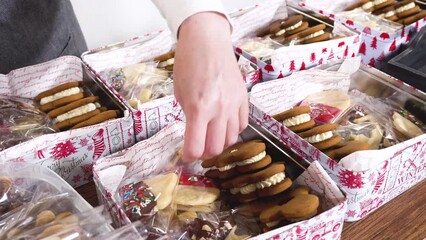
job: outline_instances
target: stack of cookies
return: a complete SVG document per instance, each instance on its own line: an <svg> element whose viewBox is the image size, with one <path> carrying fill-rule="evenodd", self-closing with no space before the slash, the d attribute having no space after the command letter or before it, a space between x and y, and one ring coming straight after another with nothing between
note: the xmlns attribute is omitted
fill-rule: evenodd
<svg viewBox="0 0 426 240"><path fill-rule="evenodd" d="M285 172L285 165L281 162L276 162L272 163L272 159L266 152L266 145L262 142L257 140L244 143L239 143L225 149L222 154L214 158L203 161L202 166L205 168L210 168L204 175L218 180L222 189L226 189L230 194L230 200L234 202L247 203L260 198L264 198L273 196L283 192L291 186L292 182L290 178L286 177Z"/></svg>
<svg viewBox="0 0 426 240"><path fill-rule="evenodd" d="M174 62L175 52L170 52L165 54L164 54L157 57L153 59L153 61L158 63L157 69L158 68L163 69L169 71L173 71Z"/></svg>
<svg viewBox="0 0 426 240"><path fill-rule="evenodd" d="M337 135L335 130L337 129L339 125L335 123L330 123L316 126L315 121L311 118L309 106L299 106L280 113L274 116L274 119L280 122L285 126L296 133L301 137L318 149L322 151L331 158L337 160L357 151L365 150L369 150L371 146L367 143L358 141L353 141L343 142L341 136Z"/></svg>
<svg viewBox="0 0 426 240"><path fill-rule="evenodd" d="M372 1L368 0L360 0L360 1L348 7L346 10L352 10L356 8L360 8L367 12L369 12L382 18L392 21L397 22L404 25L408 25L413 23L425 17L426 17L426 10L422 10L416 3L415 0L406 0L402 1L388 0L376 0Z"/></svg>
<svg viewBox="0 0 426 240"><path fill-rule="evenodd" d="M98 101L99 97L90 95L89 93L84 91L83 86L83 82L71 82L60 85L37 95L34 99L39 102L40 106L39 108L42 112L47 113L49 117L53 119L53 122L58 129L63 130L74 129L97 124L118 117L119 112L115 110L109 110L106 108L101 106Z"/></svg>
<svg viewBox="0 0 426 240"><path fill-rule="evenodd" d="M273 22L268 26L258 31L257 34L258 37L269 37L274 40L282 44L286 44L293 40L297 40L301 44L306 44L328 40L330 39L331 35L329 32L324 31L326 27L324 24L319 24L313 27L309 27L309 23L303 19L303 15L293 15L281 20L277 20Z"/></svg>

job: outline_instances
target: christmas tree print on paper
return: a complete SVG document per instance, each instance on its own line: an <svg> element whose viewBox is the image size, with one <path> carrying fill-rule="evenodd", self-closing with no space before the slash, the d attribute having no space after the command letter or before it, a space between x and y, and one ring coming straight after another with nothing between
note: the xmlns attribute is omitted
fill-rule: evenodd
<svg viewBox="0 0 426 240"><path fill-rule="evenodd" d="M300 70L305 70L306 68L305 62L303 60L300 68Z"/></svg>
<svg viewBox="0 0 426 240"><path fill-rule="evenodd" d="M340 181L341 184L345 187L352 189L362 188L364 184L364 183L362 180L362 176L360 173L356 173L352 171L344 169L346 170L340 170L338 177Z"/></svg>
<svg viewBox="0 0 426 240"><path fill-rule="evenodd" d="M70 140L65 141L67 142L63 142L56 144L54 148L53 147L50 153L56 161L67 157L77 152L77 151L73 144Z"/></svg>
<svg viewBox="0 0 426 240"><path fill-rule="evenodd" d="M393 40L393 41L389 49L390 52L392 52L396 50L396 40Z"/></svg>
<svg viewBox="0 0 426 240"><path fill-rule="evenodd" d="M365 55L366 55L366 44L367 43L363 42L360 47L359 52L360 54Z"/></svg>
<svg viewBox="0 0 426 240"><path fill-rule="evenodd" d="M311 52L310 61L313 62L316 60L316 56L314 52L312 54Z"/></svg>
<svg viewBox="0 0 426 240"><path fill-rule="evenodd" d="M377 37L374 37L370 46L371 48L376 49L377 49Z"/></svg>
<svg viewBox="0 0 426 240"><path fill-rule="evenodd" d="M372 66L373 68L375 65L375 59L373 58L371 58L368 65Z"/></svg>
<svg viewBox="0 0 426 240"><path fill-rule="evenodd" d="M385 61L385 55L383 50L377 59L379 61L383 61L381 62Z"/></svg>
<svg viewBox="0 0 426 240"><path fill-rule="evenodd" d="M289 71L295 71L296 69L295 65L295 61L293 59L290 63Z"/></svg>

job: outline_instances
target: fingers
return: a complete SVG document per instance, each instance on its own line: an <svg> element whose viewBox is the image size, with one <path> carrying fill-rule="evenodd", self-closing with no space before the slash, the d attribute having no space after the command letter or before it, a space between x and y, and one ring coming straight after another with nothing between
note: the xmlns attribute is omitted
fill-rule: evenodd
<svg viewBox="0 0 426 240"><path fill-rule="evenodd" d="M227 123L226 133L225 148L232 145L237 142L239 131L239 120L238 115L235 114L236 116L229 119Z"/></svg>
<svg viewBox="0 0 426 240"><path fill-rule="evenodd" d="M248 99L247 101L243 101L243 102L239 110L239 133L243 131L243 130L247 128L248 122L249 110L248 103Z"/></svg>
<svg viewBox="0 0 426 240"><path fill-rule="evenodd" d="M218 116L213 119L213 120L209 122L205 141L205 146L204 153L201 159L205 159L213 157L220 154L223 151L225 143L227 124L226 118L222 116Z"/></svg>
<svg viewBox="0 0 426 240"><path fill-rule="evenodd" d="M203 155L205 148L205 144L207 128L207 121L200 116L200 115L196 113L191 113L193 114L188 115L186 125L185 135L184 139L183 156L183 160L187 162L192 161L199 159Z"/></svg>

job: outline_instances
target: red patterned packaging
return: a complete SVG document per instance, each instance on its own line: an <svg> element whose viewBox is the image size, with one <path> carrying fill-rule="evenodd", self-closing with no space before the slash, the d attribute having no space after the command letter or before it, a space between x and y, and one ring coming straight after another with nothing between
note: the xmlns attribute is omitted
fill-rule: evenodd
<svg viewBox="0 0 426 240"><path fill-rule="evenodd" d="M185 125L177 121L165 127L152 137L136 144L132 147L119 153L100 159L93 168L95 181L100 202L107 205L115 224L120 225L129 223L130 221L126 214L120 208L119 203L114 197L119 189L120 183L125 173L136 176L145 177L159 172L170 165L170 161L175 158L176 152L183 144ZM344 213L346 209L347 202L345 197L318 162L314 162L304 171L301 169L301 174L294 181L296 185L307 186L322 196L325 210L316 216L306 220L282 227L254 237L261 239L319 239L323 237L330 239L340 239L340 235L343 228ZM197 187L208 187L212 186L210 182L205 179L191 174L183 177L182 182ZM217 216L221 211L213 212L199 212L196 216ZM168 232L170 238L175 239L176 233L180 235L182 231Z"/></svg>
<svg viewBox="0 0 426 240"><path fill-rule="evenodd" d="M409 25L405 26L399 25L400 27L396 30L385 30L377 29L369 25L377 26L376 21L374 20L370 20L363 25L359 22L346 18L344 14L339 14L348 5L349 1L344 1L340 0L336 1L326 0L328 1L304 0L292 0L290 4L295 4L305 9L310 10L332 19L350 28L362 33L360 43L359 54L362 58L362 62L371 66L379 68L383 66L383 63L393 57L401 47L401 46L408 45L420 29L426 25L426 18L423 18ZM421 8L425 8L425 4L418 3Z"/></svg>
<svg viewBox="0 0 426 240"><path fill-rule="evenodd" d="M92 164L101 157L105 156L128 147L134 144L134 136L133 121L130 113L121 103L117 103L108 97L109 96L92 78L85 78L84 83L96 94L100 94L100 101L110 104L122 111L124 117L79 129L43 135L0 152L0 162L12 161L36 163L52 169L74 187L80 186L92 180ZM13 97L34 98L39 93L61 84L76 81L81 81L83 77L82 61L78 57L65 56L48 62L15 70L6 75L0 75L0 95Z"/></svg>
<svg viewBox="0 0 426 240"><path fill-rule="evenodd" d="M362 65L356 72L350 75L346 73L316 70L297 73L284 80L277 80L257 85L252 91L250 100L251 104L250 116L260 125L264 127L286 145L304 158L320 162L340 188L348 195L348 207L345 217L346 221L356 221L362 219L375 210L425 178L426 172L421 170L425 167L426 155L426 133L383 149L359 151L345 157L338 163L310 144L276 120L272 116L296 105L308 95L312 93L327 90L341 90L346 92L350 89L355 88L361 91L370 91L371 96L381 97L386 96L400 96L399 101L401 105L406 101L413 101L423 107L426 101L425 94L377 70L366 65Z"/></svg>
<svg viewBox="0 0 426 240"><path fill-rule="evenodd" d="M270 57L268 63L262 60L249 53L242 50L241 41L247 38L253 38L258 30L263 28L275 20L283 19L289 15L286 1L274 0L263 1L254 6L231 13L231 20L233 24L233 39L235 43L236 52L241 54L260 67L262 75L261 80L270 80L280 78L288 75L295 71L303 70L335 60L345 57L349 57L357 55L360 42L359 43L360 36L337 22L334 26L333 33L344 37L327 41L308 44L283 47L278 47L274 45L269 53Z"/></svg>

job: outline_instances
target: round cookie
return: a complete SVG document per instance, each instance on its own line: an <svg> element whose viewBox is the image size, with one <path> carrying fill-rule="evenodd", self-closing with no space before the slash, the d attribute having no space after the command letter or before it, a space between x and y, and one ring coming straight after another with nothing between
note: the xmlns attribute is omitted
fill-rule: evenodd
<svg viewBox="0 0 426 240"><path fill-rule="evenodd" d="M426 10L423 10L418 13L414 15L398 20L398 23L400 23L404 25L409 25L420 20L425 17L426 17Z"/></svg>
<svg viewBox="0 0 426 240"><path fill-rule="evenodd" d="M225 149L222 154L216 157L209 159L203 161L202 166L205 168L214 167L214 169L209 170L206 176L212 177L214 178L218 177L222 179L225 179L236 175L234 170L237 170L238 172L245 173L253 171L264 168L271 163L271 158L265 153L266 145L260 141L256 140L247 142L243 143L238 143Z"/></svg>
<svg viewBox="0 0 426 240"><path fill-rule="evenodd" d="M399 18L403 18L411 15L416 13L420 10L419 6L416 5L415 0L404 0L406 1L399 2L395 7L395 11Z"/></svg>
<svg viewBox="0 0 426 240"><path fill-rule="evenodd" d="M283 123L284 126L295 132L299 132L307 130L315 126L315 121L311 118L309 114L310 112L310 107L308 106L300 106L287 110L272 117L275 119Z"/></svg>
<svg viewBox="0 0 426 240"><path fill-rule="evenodd" d="M267 198L267 202L266 200L262 198L240 206L238 209L238 213L244 216L253 217L251 216L258 217L259 217L260 213L265 210L274 206L282 204L290 200L289 196L288 191L286 191L281 193Z"/></svg>
<svg viewBox="0 0 426 240"><path fill-rule="evenodd" d="M394 0L374 0L374 10L376 10L387 7L388 6L393 4L394 2Z"/></svg>
<svg viewBox="0 0 426 240"><path fill-rule="evenodd" d="M119 111L117 110L108 110L103 112L102 112L88 119L73 126L71 129L75 129L79 128L93 125L109 120L116 118L119 116Z"/></svg>
<svg viewBox="0 0 426 240"><path fill-rule="evenodd" d="M348 11L361 7L365 4L371 1L369 0L361 0L345 8L344 11ZM374 4L373 5L374 7Z"/></svg>
<svg viewBox="0 0 426 240"><path fill-rule="evenodd" d="M315 26L307 29L303 31L298 34L299 41L303 44L307 44L315 42L322 41L330 39L330 33L324 32L324 30L326 27L326 25L324 24L319 24Z"/></svg>
<svg viewBox="0 0 426 240"><path fill-rule="evenodd" d="M341 141L341 137L337 135L334 135L332 131L336 129L338 125L334 123L330 123L332 124L327 124L315 127L307 131L300 133L299 132L299 136L303 138L317 148L321 150L323 150L334 146L340 142Z"/></svg>
<svg viewBox="0 0 426 240"><path fill-rule="evenodd" d="M175 173L169 173L167 174L161 174L145 180L144 181L150 188L150 189L156 198L157 204L155 207L156 210L161 210L167 207L171 204L174 197L174 193L177 186L179 180L179 176Z"/></svg>
<svg viewBox="0 0 426 240"><path fill-rule="evenodd" d="M367 150L371 149L370 145L367 143L359 141L349 141L338 145L338 147L324 152L330 158L335 160L339 160L353 153L358 151Z"/></svg>
<svg viewBox="0 0 426 240"><path fill-rule="evenodd" d="M96 115L102 112L101 111L100 109L96 109L92 111L82 115L71 118L61 122L55 123L55 125L58 129L63 130L65 130L83 121L87 120Z"/></svg>
<svg viewBox="0 0 426 240"><path fill-rule="evenodd" d="M309 27L309 23L307 22L302 22L300 26L294 29L290 30L286 30L285 37L290 36L298 33L308 28Z"/></svg>
<svg viewBox="0 0 426 240"><path fill-rule="evenodd" d="M87 97L73 102L61 107L54 109L49 112L48 111L48 116L52 118L56 118L56 117L69 111L84 105L98 101L99 98L96 96L90 96L92 97Z"/></svg>
<svg viewBox="0 0 426 240"><path fill-rule="evenodd" d="M249 174L241 175L233 179L226 181L224 181L221 185L221 187L226 189L235 188L241 188L250 184L252 184L257 183L266 179L278 173L282 173L285 171L285 167L284 163L279 163L275 162L277 163L273 163L266 168L258 172Z"/></svg>
<svg viewBox="0 0 426 240"><path fill-rule="evenodd" d="M71 88L76 87L81 87L83 84L83 82L79 81L77 82L73 82L65 83L48 90L38 94L38 95L34 97L34 100L39 101L41 101L42 98L48 97L55 94Z"/></svg>
<svg viewBox="0 0 426 240"><path fill-rule="evenodd" d="M153 61L158 62L162 62L175 57L175 53L174 51L172 52L166 53L161 55L154 58Z"/></svg>

